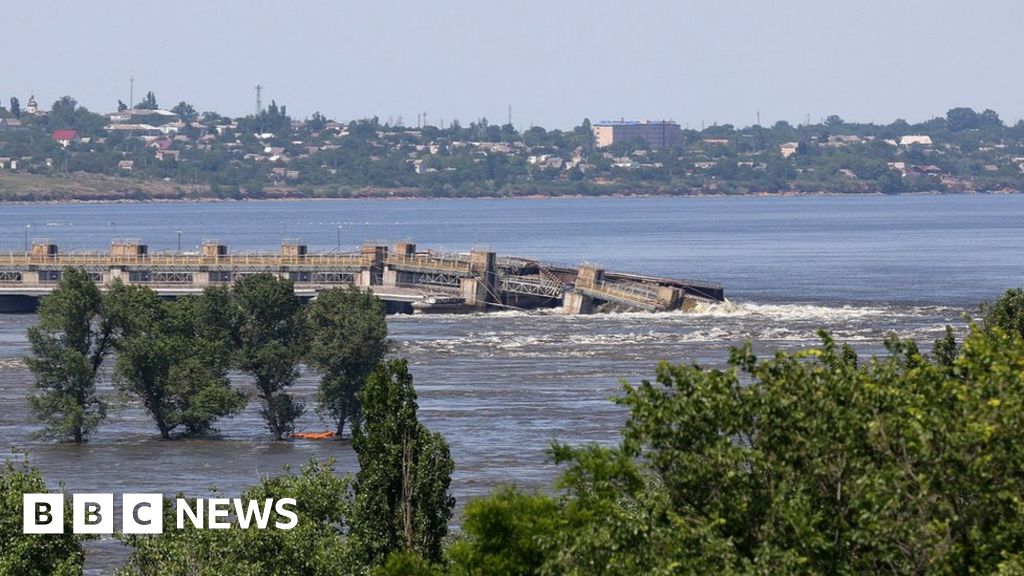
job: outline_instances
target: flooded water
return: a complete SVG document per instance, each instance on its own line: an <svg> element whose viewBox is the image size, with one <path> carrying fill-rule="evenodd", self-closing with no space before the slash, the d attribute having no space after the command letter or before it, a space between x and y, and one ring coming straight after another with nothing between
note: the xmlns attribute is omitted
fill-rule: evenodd
<svg viewBox="0 0 1024 576"><path fill-rule="evenodd" d="M389 324L395 355L409 359L420 400L421 420L448 439L456 465L452 489L460 505L506 482L543 490L557 474L544 453L551 441L615 443L626 414L609 400L620 390L620 381L650 378L658 360L722 365L730 347L750 339L760 353L815 343L817 329L825 327L864 354L880 353L882 340L892 331L925 342L937 338L947 323L963 330L962 314L1009 287L1023 285L1024 196L946 196L942 197L641 199L531 201L343 202L0 207L0 250L17 250L27 221L63 246L102 248L112 235L140 237L156 249L174 249L175 231L182 228L185 245L215 234L234 248L270 248L300 228L314 250L335 248L339 228L346 249L366 237L413 238L425 246L462 249L485 244L499 252L574 264L586 259L620 270L708 279L724 283L730 302L685 313L629 313L571 317L549 312L390 317ZM87 445L56 445L32 438L37 428L24 399L32 378L20 358L28 352L25 331L35 316L0 314L0 451L26 450L52 483L63 481L70 492L156 492L201 495L213 486L230 495L289 464L295 468L310 458L336 457L339 473L355 472L355 457L348 442L272 442L254 407L220 424L220 434L201 439L163 442L139 405L123 401ZM90 545L90 573L107 573L125 557L120 545L107 541ZM293 391L312 405L317 377L305 372ZM301 420L299 429L327 429L312 409ZM235 378L237 386L248 390L244 376ZM101 391L114 395L106 379Z"/></svg>

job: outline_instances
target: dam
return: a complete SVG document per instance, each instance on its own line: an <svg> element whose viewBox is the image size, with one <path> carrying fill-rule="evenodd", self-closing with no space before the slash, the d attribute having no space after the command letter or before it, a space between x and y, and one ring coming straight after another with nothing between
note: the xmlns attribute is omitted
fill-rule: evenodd
<svg viewBox="0 0 1024 576"><path fill-rule="evenodd" d="M472 250L468 254L418 249L413 242L366 243L356 251L311 252L301 241L283 241L278 252L249 252L229 253L227 245L212 241L204 242L198 252L150 252L148 246L135 239L112 240L109 251L61 253L57 244L36 240L26 252L0 254L0 312L31 311L57 284L65 267L83 268L101 288L119 280L127 284L147 286L167 298L199 293L209 286L226 286L246 274L268 273L292 280L298 297L311 300L321 291L337 287L354 286L373 291L394 312L418 313L557 308L568 314L587 314L607 310L645 311L654 312L684 309L698 302L724 301L724 288L716 283L611 271L590 263L571 268L521 257L500 257L490 250Z"/></svg>

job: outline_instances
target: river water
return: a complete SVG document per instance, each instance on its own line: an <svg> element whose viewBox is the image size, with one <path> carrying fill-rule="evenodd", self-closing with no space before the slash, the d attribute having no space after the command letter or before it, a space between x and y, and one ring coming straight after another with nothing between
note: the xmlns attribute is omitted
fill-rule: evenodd
<svg viewBox="0 0 1024 576"><path fill-rule="evenodd" d="M452 490L461 505L505 482L543 490L557 473L544 454L551 441L615 443L626 414L609 400L618 393L620 379L635 381L651 376L658 360L722 365L731 346L751 339L759 352L810 346L824 327L865 354L879 353L884 336L893 332L930 342L949 324L962 331L964 314L1009 287L1024 285L1024 195L929 196L550 199L546 200L334 201L85 205L0 205L0 251L21 251L26 238L48 238L67 250L104 249L112 237L140 238L153 251L177 249L179 229L183 250L193 249L204 239L218 239L234 250L275 250L283 238L301 238L314 250L351 249L366 240L415 240L420 246L458 251L487 246L502 255L520 255L568 265L589 261L617 270L723 282L729 302L686 313L628 313L573 317L547 312L390 317L389 326L395 355L409 359L420 400L421 420L448 438L456 464ZM339 472L355 472L355 457L348 442L271 442L254 406L220 425L221 432L209 438L162 442L141 408L124 401L87 445L54 445L32 438L38 428L24 401L31 377L20 359L28 351L24 330L36 320L33 315L0 315L0 455L25 448L53 485L62 480L69 492L154 492L202 495L213 486L230 495L287 465L298 466L311 458L336 457ZM89 573L106 574L125 557L120 545L106 541L89 545ZM317 378L307 372L293 390L312 404ZM311 409L300 423L299 429L328 429ZM100 388L113 395L107 381Z"/></svg>

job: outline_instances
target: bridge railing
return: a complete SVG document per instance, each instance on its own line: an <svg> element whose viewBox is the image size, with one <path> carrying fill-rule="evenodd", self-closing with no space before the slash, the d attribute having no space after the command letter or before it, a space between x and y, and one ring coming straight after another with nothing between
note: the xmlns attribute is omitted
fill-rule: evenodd
<svg viewBox="0 0 1024 576"><path fill-rule="evenodd" d="M393 254L389 253L385 261L388 265L400 267L406 267L423 269L442 270L467 273L471 270L469 261L460 257L434 253L418 254L413 255Z"/></svg>
<svg viewBox="0 0 1024 576"><path fill-rule="evenodd" d="M219 256L210 256L186 254L151 254L132 256L116 256L105 254L61 254L50 256L37 256L9 253L0 255L0 265L17 266L45 265L61 267L107 267L126 266L187 267L209 266L252 267L307 266L320 266L363 267L370 264L369 256L359 254L321 254L297 256L287 256L276 254L239 254Z"/></svg>

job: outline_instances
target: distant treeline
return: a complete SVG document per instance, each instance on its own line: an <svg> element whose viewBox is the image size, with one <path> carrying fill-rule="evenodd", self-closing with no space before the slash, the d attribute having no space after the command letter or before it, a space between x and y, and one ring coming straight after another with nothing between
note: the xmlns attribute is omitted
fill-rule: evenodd
<svg viewBox="0 0 1024 576"><path fill-rule="evenodd" d="M466 125L454 120L444 126L408 127L400 119L384 122L377 118L335 122L318 113L304 120L291 119L285 107L273 103L259 114L234 119L181 102L168 112L157 111L156 97L152 96L114 117L94 114L66 96L55 102L46 114L29 115L19 105L0 110L0 116L15 121L11 127L0 119L0 153L5 170L44 175L93 174L113 180L90 189L20 190L0 187L0 199L10 199L351 197L356 196L499 197L530 195L596 195L616 193L669 194L815 192L860 193L944 192L1024 190L1024 120L1007 127L995 111L954 108L943 115L915 125L899 119L887 125L847 122L835 114L813 124L793 125L783 120L770 126L711 125L700 130L683 128L677 146L653 151L641 140L596 148L589 119L568 131L534 126L523 130L478 119Z"/></svg>

